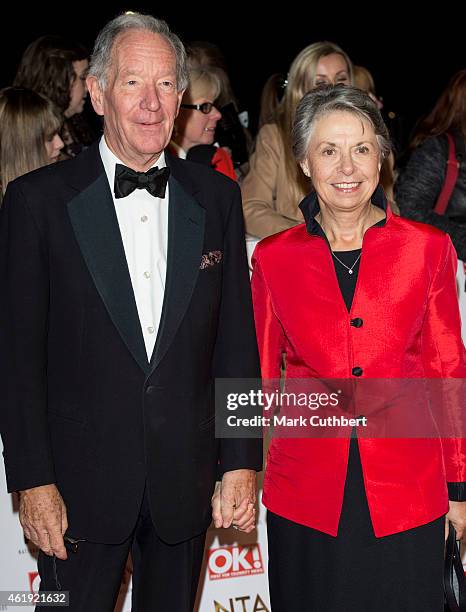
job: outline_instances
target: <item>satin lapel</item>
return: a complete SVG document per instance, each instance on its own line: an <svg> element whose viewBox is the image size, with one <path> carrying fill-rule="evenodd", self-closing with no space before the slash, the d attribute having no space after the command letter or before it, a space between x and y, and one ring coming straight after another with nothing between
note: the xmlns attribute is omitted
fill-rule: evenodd
<svg viewBox="0 0 466 612"><path fill-rule="evenodd" d="M151 362L151 372L157 367L172 342L188 306L198 277L204 240L205 218L205 211L193 197L185 191L180 182L174 177L169 178L169 213L167 271L164 298L161 318L158 335Z"/></svg>
<svg viewBox="0 0 466 612"><path fill-rule="evenodd" d="M88 187L68 203L68 213L84 259L98 291L113 322L130 352L143 371L148 372L149 366L132 286L117 218L105 173L103 173Z"/></svg>

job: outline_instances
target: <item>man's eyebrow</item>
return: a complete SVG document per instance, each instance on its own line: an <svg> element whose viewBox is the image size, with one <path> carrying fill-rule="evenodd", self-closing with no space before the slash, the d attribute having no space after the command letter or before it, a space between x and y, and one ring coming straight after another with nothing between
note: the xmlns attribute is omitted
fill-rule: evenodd
<svg viewBox="0 0 466 612"><path fill-rule="evenodd" d="M123 67L122 69L118 70L118 74L139 74L142 72L136 68L132 67Z"/></svg>

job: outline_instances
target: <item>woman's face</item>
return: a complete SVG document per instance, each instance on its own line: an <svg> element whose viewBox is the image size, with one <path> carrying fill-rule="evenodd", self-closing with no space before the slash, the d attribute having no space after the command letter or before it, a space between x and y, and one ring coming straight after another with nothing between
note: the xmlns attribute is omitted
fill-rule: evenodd
<svg viewBox="0 0 466 612"><path fill-rule="evenodd" d="M184 151L188 151L191 147L201 144L211 144L214 142L216 126L222 115L214 105L209 114L205 114L198 110L181 108L176 123L176 139L178 143ZM192 100L191 104L201 104L207 102L213 102L215 98L215 91L206 91L204 95L200 95Z"/></svg>
<svg viewBox="0 0 466 612"><path fill-rule="evenodd" d="M87 59L74 61L73 66L75 74L75 77L71 85L70 92L70 103L64 114L68 118L74 115L82 112L87 95L86 74L89 63Z"/></svg>
<svg viewBox="0 0 466 612"><path fill-rule="evenodd" d="M339 84L350 85L350 80L348 67L344 57L338 53L332 53L332 54L321 57L317 63L315 79L314 80L313 87L317 87L321 85L332 85Z"/></svg>
<svg viewBox="0 0 466 612"><path fill-rule="evenodd" d="M335 211L353 211L368 203L378 184L381 163L379 147L373 127L369 122L351 113L337 111L323 116L315 122L309 144L307 158L301 165L306 175L310 177L320 201Z"/></svg>
<svg viewBox="0 0 466 612"><path fill-rule="evenodd" d="M52 137L46 139L45 144L46 152L49 164L57 161L61 150L63 148L64 144L61 138L58 133L54 133Z"/></svg>

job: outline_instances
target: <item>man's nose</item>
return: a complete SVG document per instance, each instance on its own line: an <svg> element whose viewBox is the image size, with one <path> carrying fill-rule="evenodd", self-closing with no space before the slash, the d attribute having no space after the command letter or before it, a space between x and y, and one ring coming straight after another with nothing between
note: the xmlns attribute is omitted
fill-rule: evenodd
<svg viewBox="0 0 466 612"><path fill-rule="evenodd" d="M141 103L141 107L148 110L155 111L160 108L160 103L159 94L156 87L147 85L144 90L143 97Z"/></svg>

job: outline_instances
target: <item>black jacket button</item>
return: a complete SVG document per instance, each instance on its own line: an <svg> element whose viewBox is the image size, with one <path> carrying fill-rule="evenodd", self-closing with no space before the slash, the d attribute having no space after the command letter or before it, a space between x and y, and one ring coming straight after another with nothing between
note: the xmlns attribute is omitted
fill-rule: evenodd
<svg viewBox="0 0 466 612"><path fill-rule="evenodd" d="M358 376L358 377L362 375L363 374L363 370L361 367L357 366L352 369L352 373L354 376Z"/></svg>
<svg viewBox="0 0 466 612"><path fill-rule="evenodd" d="M152 395L154 393L155 389L155 387L151 385L149 385L146 389L146 394L148 395Z"/></svg>
<svg viewBox="0 0 466 612"><path fill-rule="evenodd" d="M358 318L351 319L350 324L355 327L358 328L362 327L363 323L363 321L362 319L358 317Z"/></svg>

